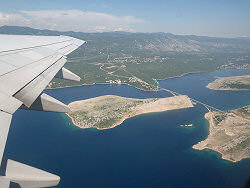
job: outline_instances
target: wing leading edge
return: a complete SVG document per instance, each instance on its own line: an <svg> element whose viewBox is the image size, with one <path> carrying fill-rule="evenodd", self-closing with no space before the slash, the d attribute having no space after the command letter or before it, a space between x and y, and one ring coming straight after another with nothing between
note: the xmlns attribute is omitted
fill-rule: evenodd
<svg viewBox="0 0 250 188"><path fill-rule="evenodd" d="M43 187L54 186L58 184L61 179L57 176L29 166L13 161L9 159L5 160L2 159L13 112L14 113L20 107L25 109L61 112L68 112L68 107L59 101L45 94L42 94L42 92L51 80L55 77L79 81L81 77L79 77L63 67L66 62L66 56L84 43L85 41L65 36L55 36L51 37L45 36L32 36L10 35L0 35L0 160L1 164L0 173L0 187L9 187L11 181L18 184L22 187Z"/></svg>

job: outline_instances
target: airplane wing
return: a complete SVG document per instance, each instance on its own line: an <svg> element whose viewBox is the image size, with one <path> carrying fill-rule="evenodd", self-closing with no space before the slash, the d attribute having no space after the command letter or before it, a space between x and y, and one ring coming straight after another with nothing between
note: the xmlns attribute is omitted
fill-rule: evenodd
<svg viewBox="0 0 250 188"><path fill-rule="evenodd" d="M0 35L0 160L1 164L0 173L0 187L3 188L8 187L12 181L22 187L45 187L57 185L61 179L57 176L9 159L3 161L3 155L12 116L15 111L20 108L35 110L62 112L68 112L69 108L59 101L47 95L41 93L54 77L71 80L80 81L79 77L63 67L66 62L66 56L84 43L85 41L66 36L45 36L13 35Z"/></svg>

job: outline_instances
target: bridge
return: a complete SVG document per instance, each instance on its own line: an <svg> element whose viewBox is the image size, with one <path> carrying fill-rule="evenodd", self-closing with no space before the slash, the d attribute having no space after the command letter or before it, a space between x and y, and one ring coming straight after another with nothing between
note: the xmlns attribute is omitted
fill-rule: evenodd
<svg viewBox="0 0 250 188"><path fill-rule="evenodd" d="M204 103L193 98L189 97L192 102L197 103L203 105L210 113L212 110L215 111L223 112L223 111L210 105ZM160 87L157 88L160 90L166 91L168 92L175 96L181 95L183 95L175 91L168 89Z"/></svg>

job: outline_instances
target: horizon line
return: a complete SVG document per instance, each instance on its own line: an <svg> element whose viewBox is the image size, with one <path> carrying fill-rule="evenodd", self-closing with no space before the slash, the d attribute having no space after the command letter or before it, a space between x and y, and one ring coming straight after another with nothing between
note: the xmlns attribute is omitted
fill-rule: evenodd
<svg viewBox="0 0 250 188"><path fill-rule="evenodd" d="M34 28L30 26L11 25L0 25L0 28L5 27L18 27L27 28L35 30L46 31L58 32L65 33L71 32L78 33L95 34L113 33L119 33L136 34L166 34L178 36L192 36L199 37L216 38L233 39L250 39L250 36L239 36L231 37L213 36L204 35L192 34L176 34L168 32L158 31L160 32L140 32L122 31L113 31L97 32L93 32L75 31L72 30L62 31L51 29L46 29Z"/></svg>

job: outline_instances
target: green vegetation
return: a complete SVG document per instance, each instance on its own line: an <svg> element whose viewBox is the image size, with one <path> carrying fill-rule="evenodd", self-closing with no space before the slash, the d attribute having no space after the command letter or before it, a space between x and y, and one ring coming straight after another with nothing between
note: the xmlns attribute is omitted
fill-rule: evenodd
<svg viewBox="0 0 250 188"><path fill-rule="evenodd" d="M249 90L250 88L250 83L249 85L243 84L238 83L240 84L235 83L237 84L226 84L226 87L231 88L238 90Z"/></svg>
<svg viewBox="0 0 250 188"><path fill-rule="evenodd" d="M68 63L64 66L79 75L83 80L79 83L56 79L55 78L49 86L52 88L85 84L103 83L114 84L128 84L137 88L147 90L156 90L158 84L154 79L164 79L170 77L179 76L186 73L205 71L212 71L221 68L230 67L245 68L250 67L250 40L239 38L233 39L192 36L180 36L167 33L129 33L121 32L99 33L63 32L44 30L39 30L23 27L16 27L4 26L0 28L0 33L15 34L50 35L66 35L78 38L88 42L69 55Z"/></svg>
<svg viewBox="0 0 250 188"><path fill-rule="evenodd" d="M248 106L241 108L236 110L236 112L238 112L244 115L245 116L250 116L250 107Z"/></svg>

